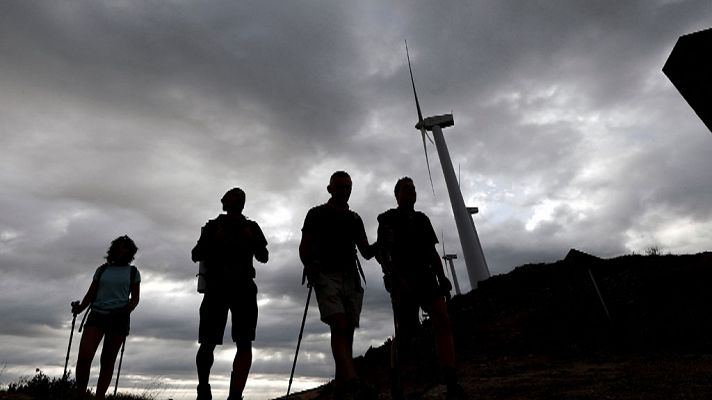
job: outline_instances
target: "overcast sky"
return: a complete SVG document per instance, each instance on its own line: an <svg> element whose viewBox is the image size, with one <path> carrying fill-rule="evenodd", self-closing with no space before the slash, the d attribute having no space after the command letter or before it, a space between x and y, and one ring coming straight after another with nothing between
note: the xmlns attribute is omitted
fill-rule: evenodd
<svg viewBox="0 0 712 400"><path fill-rule="evenodd" d="M453 112L456 125L444 131L466 204L481 209L475 220L491 274L503 274L522 264L559 260L573 247L605 258L658 247L664 252L689 253L709 250L712 235L712 136L660 70L679 35L710 27L712 8L708 0L572 1L194 1L0 1L0 315L2 385L40 369L53 376L62 374L71 320L69 302L82 297L112 238L128 233L140 248L136 261L143 277L141 303L132 318L132 333L125 349L121 386L139 391L160 385L162 398L194 399L199 294L195 292L197 266L189 258L202 225L221 211L219 199L226 190L237 185L248 193L245 214L260 224L269 242L270 262L257 266L260 312L252 372L246 391L247 399L268 399L285 393L306 294L297 252L303 218L310 207L328 200L327 179L334 170L347 170L354 180L351 207L363 217L370 240L375 240L377 214L395 205L392 188L399 176L412 176L420 193L416 207L427 212L450 252L461 253L440 163L434 146L428 146L435 196L430 187L406 63L404 39L408 40L421 104L425 116ZM327 333L312 302L294 386L301 390L326 382L334 374ZM392 333L390 306L375 261L364 262L368 282L360 330L354 348L359 355ZM234 347L228 344L217 354L212 381L216 393L226 390ZM463 290L470 288L461 255L455 263ZM79 338L75 335L70 366L75 364Z"/></svg>

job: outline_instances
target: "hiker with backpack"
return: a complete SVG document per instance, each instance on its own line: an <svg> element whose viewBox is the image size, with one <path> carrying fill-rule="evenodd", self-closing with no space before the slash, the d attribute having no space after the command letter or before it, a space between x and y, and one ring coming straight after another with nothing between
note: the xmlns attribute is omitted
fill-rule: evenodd
<svg viewBox="0 0 712 400"><path fill-rule="evenodd" d="M345 171L337 171L331 177L327 190L331 196L327 203L315 207L309 210L305 218L299 250L300 258L304 266L304 272L315 292L322 321L329 325L331 336L331 348L335 363L335 379L334 398L347 400L354 399L375 399L375 391L358 380L353 361L353 347L354 331L359 325L363 294L363 290L360 280L363 275L356 253L356 247L366 259L372 258L373 254L367 239L363 222L357 213L349 209L348 201L352 190L352 182L350 176Z"/></svg>
<svg viewBox="0 0 712 400"><path fill-rule="evenodd" d="M414 210L417 195L413 181L410 177L403 177L397 181L394 191L398 207L387 211L378 216L377 260L383 267L385 288L391 295L399 338L396 336L397 354L401 355L414 353L412 346L420 323L418 313L421 308L430 316L434 330L436 351L439 363L447 385L447 399L462 399L466 398L457 378L454 342L445 298L449 295L452 285L445 275L442 263L435 247L438 240L427 214Z"/></svg>
<svg viewBox="0 0 712 400"><path fill-rule="evenodd" d="M232 339L237 349L233 362L228 400L241 399L252 362L252 342L254 341L258 315L257 296L253 258L264 264L268 261L267 242L258 224L248 219L242 214L246 199L245 192L239 188L232 188L221 198L222 208L226 213L208 221L201 231L200 237L196 245L192 250L192 261L204 263L205 288L198 288L205 293L200 308L199 341L200 345L196 357L196 363L198 375L197 400L211 400L212 396L209 378L214 359L215 346L222 344L229 310L232 320Z"/></svg>
<svg viewBox="0 0 712 400"><path fill-rule="evenodd" d="M88 383L91 364L99 344L103 340L103 346L100 359L100 371L96 389L96 399L104 399L112 377L114 366L119 350L129 333L130 323L130 314L139 303L141 278L138 269L131 264L138 249L133 240L127 236L121 236L112 241L106 256L106 263L97 268L90 287L81 301L72 302L72 313L76 315L91 306L88 318L84 326L80 344L76 369L76 384L79 395L85 393Z"/></svg>

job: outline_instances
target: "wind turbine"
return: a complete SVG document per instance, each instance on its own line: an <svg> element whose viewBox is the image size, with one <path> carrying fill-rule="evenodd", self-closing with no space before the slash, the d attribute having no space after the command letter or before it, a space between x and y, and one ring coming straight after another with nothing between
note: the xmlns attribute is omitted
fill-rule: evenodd
<svg viewBox="0 0 712 400"><path fill-rule="evenodd" d="M457 255L453 253L454 254L446 254L445 248L444 233L442 233L442 251L443 255L442 257L445 262L449 264L450 269L456 293L456 295L460 295L461 292L454 265L453 260L457 259Z"/></svg>
<svg viewBox="0 0 712 400"><path fill-rule="evenodd" d="M406 41L406 51L410 75L418 116L418 123L414 126L422 133L424 146L428 130L432 132L441 164L451 203L472 290L477 288L478 282L487 279L490 275L473 219L464 202L449 154L442 130L443 129L454 125L454 119L452 114L446 114L423 118L414 82L407 44ZM430 176L429 164L426 150L426 163L428 163L428 172Z"/></svg>

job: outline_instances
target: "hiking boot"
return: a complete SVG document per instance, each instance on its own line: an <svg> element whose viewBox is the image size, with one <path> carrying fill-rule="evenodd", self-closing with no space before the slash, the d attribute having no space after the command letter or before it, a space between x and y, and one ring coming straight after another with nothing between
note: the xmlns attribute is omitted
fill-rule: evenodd
<svg viewBox="0 0 712 400"><path fill-rule="evenodd" d="M209 384L205 384L203 385L199 384L197 387L197 400L212 400L211 388Z"/></svg>
<svg viewBox="0 0 712 400"><path fill-rule="evenodd" d="M447 385L446 400L465 400L468 398L463 388L460 384L456 383L452 383Z"/></svg>

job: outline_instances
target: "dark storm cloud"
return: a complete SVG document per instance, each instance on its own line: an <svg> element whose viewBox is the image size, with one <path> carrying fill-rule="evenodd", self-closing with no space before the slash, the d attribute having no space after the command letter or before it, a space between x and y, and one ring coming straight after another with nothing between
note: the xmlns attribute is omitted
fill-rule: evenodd
<svg viewBox="0 0 712 400"><path fill-rule="evenodd" d="M142 301L134 316L127 351L127 384L142 387L155 376L170 382L173 398L192 397L199 295L194 292L196 267L188 257L203 224L220 213L220 196L232 186L247 190L246 214L260 223L270 243L271 262L256 266L261 308L254 372L260 383L248 388L260 398L276 397L288 373L306 296L297 251L303 219L309 208L328 199L325 187L332 170L345 169L355 178L351 206L362 215L370 241L375 239L377 214L394 206L393 185L404 174L415 178L419 208L427 212L450 253L461 252L437 153L428 142L435 196L430 189L402 40L408 40L415 79L425 116L453 112L456 125L444 131L466 203L481 209L474 218L492 274L504 273L521 264L558 260L572 247L608 257L657 245L672 252L705 250L711 221L709 133L659 70L679 35L708 27L712 12L704 1L422 2L385 5L380 2L190 2L74 1L0 3L0 186L0 265L6 277L0 285L0 313L13 316L0 330L5 345L0 356L10 379L42 365L61 371L71 315L67 303L83 295L112 238L129 233L140 247L136 263L143 273ZM377 263L364 262L368 283L356 348L359 353L393 333L390 308ZM327 327L320 322L313 298L297 375L317 384L333 375ZM222 389L234 349L228 344L216 361L217 387ZM461 287L470 290L462 256L455 261Z"/></svg>

